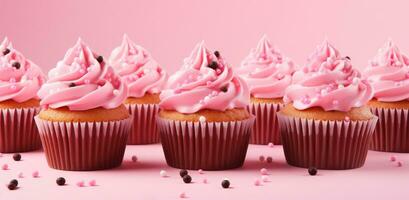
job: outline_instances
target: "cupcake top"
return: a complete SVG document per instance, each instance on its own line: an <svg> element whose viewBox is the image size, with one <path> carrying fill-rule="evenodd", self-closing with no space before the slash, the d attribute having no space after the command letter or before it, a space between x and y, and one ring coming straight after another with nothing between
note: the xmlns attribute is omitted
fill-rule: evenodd
<svg viewBox="0 0 409 200"><path fill-rule="evenodd" d="M25 58L22 54L13 48L11 43L6 37L0 45L0 101L12 100L20 103L32 99L38 99L37 92L40 88L44 81L44 76L40 68L30 60Z"/></svg>
<svg viewBox="0 0 409 200"><path fill-rule="evenodd" d="M246 84L242 79L234 75L232 69L217 51L213 53L206 48L204 42L200 42L194 49L190 56L184 60L183 67L170 77L166 86L160 96L161 101L160 108L167 110L175 110L180 113L194 113L200 110L206 109L222 111L235 108L243 108L248 105L250 95Z"/></svg>
<svg viewBox="0 0 409 200"><path fill-rule="evenodd" d="M131 41L127 35L124 35L123 40L121 45L113 50L109 59L109 62L116 71L121 78L128 86L128 97L143 97L146 93L153 94L157 94L162 90L166 80L167 75L166 74L159 65L145 49Z"/></svg>
<svg viewBox="0 0 409 200"><path fill-rule="evenodd" d="M374 96L378 101L389 102L395 102L405 100L409 100L409 59L407 56L400 52L399 48L390 40L383 46L385 47L380 48L377 55L371 60L369 65L364 72L364 75L374 87Z"/></svg>
<svg viewBox="0 0 409 200"><path fill-rule="evenodd" d="M291 83L292 75L295 69L294 63L288 58L283 56L278 49L273 47L266 36L264 35L259 42L256 48L251 50L249 55L242 61L241 67L237 69L237 73L245 80L248 85L251 95L257 98L282 98L284 95L284 91Z"/></svg>
<svg viewBox="0 0 409 200"><path fill-rule="evenodd" d="M112 109L120 106L127 96L127 87L114 72L113 68L109 66L104 62L103 57L93 53L89 47L79 39L75 46L69 49L62 60L58 62L56 67L50 70L48 74L49 79L41 88L38 94L41 99L40 105L52 108L56 108L67 107L71 110L87 110L100 107L107 109Z"/></svg>
<svg viewBox="0 0 409 200"><path fill-rule="evenodd" d="M315 107L320 107L326 111L339 111L346 112L350 110L354 107L360 107L366 104L373 96L373 89L367 81L361 79L360 73L352 67L349 56L342 57L338 51L330 44L325 40L323 44L317 47L314 53L309 57L307 65L300 71L295 72L293 76L293 84L286 89L284 100L287 103L292 103L295 108L299 110Z"/></svg>

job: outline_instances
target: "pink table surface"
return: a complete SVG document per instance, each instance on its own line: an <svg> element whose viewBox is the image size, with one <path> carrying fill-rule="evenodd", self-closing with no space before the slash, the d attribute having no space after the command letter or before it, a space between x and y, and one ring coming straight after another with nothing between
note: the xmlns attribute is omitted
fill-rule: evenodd
<svg viewBox="0 0 409 200"><path fill-rule="evenodd" d="M110 170L90 172L73 172L54 170L48 167L43 152L39 151L22 154L22 161L17 162L12 159L12 154L4 154L0 159L0 165L9 164L9 170L0 170L0 199L40 199L44 200L99 199L179 199L179 194L185 192L188 199L327 199L335 200L340 199L409 199L409 154L384 153L370 151L365 166L359 169L340 171L319 170L317 176L309 176L306 169L293 167L286 164L281 146L270 147L257 145L250 145L244 166L239 169L223 171L205 171L203 175L195 171L189 171L193 179L193 183L185 184L179 176L179 170L166 166L161 145L145 145L143 146L128 146L122 167ZM254 180L261 177L259 170L264 167L268 169L270 182L263 183L259 186L254 186ZM24 174L24 178L18 178L20 188L10 192L5 186L11 179L16 178L20 172ZM56 186L55 179L60 176L65 177L68 184L64 186ZM257 158L261 155L274 157L273 163L260 162ZM220 184L223 178L228 178L231 183L231 189L223 189ZM396 162L388 161L391 155L396 155L399 161L403 162L403 167L397 167ZM75 183L82 180L86 182L86 187L77 187ZM169 177L164 178L159 175L160 170L166 170ZM96 180L98 186L91 187L87 184L92 179ZM38 170L40 174L40 178L32 178L31 173ZM131 155L137 155L139 161L131 162ZM208 179L208 185L202 182L204 178Z"/></svg>

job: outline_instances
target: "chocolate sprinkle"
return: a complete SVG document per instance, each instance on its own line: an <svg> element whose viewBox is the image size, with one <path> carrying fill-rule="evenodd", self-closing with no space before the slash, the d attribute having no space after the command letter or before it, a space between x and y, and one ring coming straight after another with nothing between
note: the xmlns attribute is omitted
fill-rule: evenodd
<svg viewBox="0 0 409 200"><path fill-rule="evenodd" d="M219 51L215 51L214 54L217 58L220 58L220 52Z"/></svg>
<svg viewBox="0 0 409 200"><path fill-rule="evenodd" d="M230 184L229 180L223 180L221 184L223 188L229 188Z"/></svg>
<svg viewBox="0 0 409 200"><path fill-rule="evenodd" d="M216 70L218 67L218 65L216 61L212 61L208 66L208 67L214 69L212 70Z"/></svg>
<svg viewBox="0 0 409 200"><path fill-rule="evenodd" d="M315 176L317 173L317 168L315 167L310 167L308 168L308 172L311 176Z"/></svg>
<svg viewBox="0 0 409 200"><path fill-rule="evenodd" d="M21 66L22 65L18 62L14 62L12 65L14 68L19 69Z"/></svg>
<svg viewBox="0 0 409 200"><path fill-rule="evenodd" d="M222 87L219 89L223 92L227 92L228 91L228 87L226 86Z"/></svg>
<svg viewBox="0 0 409 200"><path fill-rule="evenodd" d="M344 57L349 60L350 60L352 59L348 56Z"/></svg>
<svg viewBox="0 0 409 200"><path fill-rule="evenodd" d="M65 185L66 182L65 178L61 177L57 178L56 181L57 185L61 186Z"/></svg>
<svg viewBox="0 0 409 200"><path fill-rule="evenodd" d="M6 48L2 53L4 54L2 55L8 55L6 54L10 53L10 49Z"/></svg>
<svg viewBox="0 0 409 200"><path fill-rule="evenodd" d="M12 184L8 184L7 186L9 190L14 190L18 187L16 185Z"/></svg>
<svg viewBox="0 0 409 200"><path fill-rule="evenodd" d="M75 87L77 85L75 83L71 83L70 82L69 87Z"/></svg>
<svg viewBox="0 0 409 200"><path fill-rule="evenodd" d="M103 57L101 56L99 56L96 58L99 63L102 63L103 61Z"/></svg>
<svg viewBox="0 0 409 200"><path fill-rule="evenodd" d="M184 176L183 177L183 181L186 183L191 183L192 179L190 175L186 175Z"/></svg>
<svg viewBox="0 0 409 200"><path fill-rule="evenodd" d="M180 173L179 173L182 178L186 175L188 175L188 171L185 169L180 170Z"/></svg>
<svg viewBox="0 0 409 200"><path fill-rule="evenodd" d="M17 153L16 152L13 156L14 161L20 161L21 159L21 154Z"/></svg>
<svg viewBox="0 0 409 200"><path fill-rule="evenodd" d="M17 186L18 186L18 181L16 179L12 179L9 184L12 185L10 184Z"/></svg>

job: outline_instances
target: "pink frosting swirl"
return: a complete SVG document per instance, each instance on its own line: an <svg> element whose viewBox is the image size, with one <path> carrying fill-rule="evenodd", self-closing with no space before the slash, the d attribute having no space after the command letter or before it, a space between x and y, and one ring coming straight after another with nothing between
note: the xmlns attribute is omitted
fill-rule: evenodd
<svg viewBox="0 0 409 200"><path fill-rule="evenodd" d="M237 69L237 73L245 80L248 85L251 95L257 98L280 98L284 96L284 91L291 83L292 75L295 70L295 64L288 58L283 56L278 49L273 47L266 36L264 35L259 42L256 49L252 49L250 53L242 62L241 67Z"/></svg>
<svg viewBox="0 0 409 200"><path fill-rule="evenodd" d="M116 71L121 78L128 86L128 96L133 97L141 97L148 93L153 94L160 93L166 81L166 74L159 65L146 50L142 47L136 44L129 39L127 35L124 35L123 40L121 45L113 50L109 59L109 62Z"/></svg>
<svg viewBox="0 0 409 200"><path fill-rule="evenodd" d="M49 80L42 87L38 93L42 100L39 104L54 108L67 107L71 110L87 110L99 107L107 109L112 109L121 105L127 95L127 87L114 72L113 68L105 64L102 57L92 52L90 48L79 39L75 46L68 50L62 61L58 62L56 67L49 71Z"/></svg>
<svg viewBox="0 0 409 200"><path fill-rule="evenodd" d="M204 45L204 41L196 46L190 56L184 60L184 64L180 70L170 77L165 90L163 90L160 96L161 101L160 108L167 110L175 110L181 113L194 113L200 110L205 109L224 111L227 109L239 108L243 108L248 105L250 95L246 84L242 79L234 75L232 69L221 56L219 52L211 53Z"/></svg>
<svg viewBox="0 0 409 200"><path fill-rule="evenodd" d="M389 102L393 102L405 100L409 100L409 59L407 56L400 52L399 48L390 40L389 40L384 47L380 48L376 57L371 61L369 66L365 69L364 73L364 77L373 85L374 89L374 96L378 101Z"/></svg>
<svg viewBox="0 0 409 200"><path fill-rule="evenodd" d="M11 43L6 37L2 43L1 42L0 49L0 101L11 100L18 102L24 102L31 99L38 99L37 93L44 81L44 76L40 68L31 61L27 59L19 52L13 48Z"/></svg>
<svg viewBox="0 0 409 200"><path fill-rule="evenodd" d="M341 111L346 112L355 107L360 107L366 104L373 96L373 87L366 81L361 79L361 75L357 70L353 69L349 57L341 57L339 52L331 45L326 40L322 45L318 47L314 53L310 56L308 64L300 71L295 72L293 76L293 84L286 89L285 94L284 101L289 104L291 101L296 109L302 110L313 107L320 107L327 111Z"/></svg>

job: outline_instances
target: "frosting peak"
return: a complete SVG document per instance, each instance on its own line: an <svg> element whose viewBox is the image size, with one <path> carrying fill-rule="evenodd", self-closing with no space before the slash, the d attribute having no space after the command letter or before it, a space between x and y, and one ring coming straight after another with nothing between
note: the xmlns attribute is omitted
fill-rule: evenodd
<svg viewBox="0 0 409 200"><path fill-rule="evenodd" d="M283 56L278 49L274 48L265 34L260 40L256 48L251 50L249 55L242 61L241 67L237 69L237 73L245 80L249 87L251 95L257 98L279 98L283 97L285 88L291 84L291 78L295 68L294 63L288 58Z"/></svg>
<svg viewBox="0 0 409 200"><path fill-rule="evenodd" d="M354 107L360 107L366 104L373 96L373 89L367 81L361 79L360 73L352 67L349 57L341 57L339 52L331 45L326 40L324 43L316 49L314 53L310 56L307 65L300 71L295 72L293 76L293 84L287 88L284 100L287 104L292 102L295 108L302 110L313 107L320 107L327 111L335 110L347 112Z"/></svg>
<svg viewBox="0 0 409 200"><path fill-rule="evenodd" d="M364 70L364 76L370 81L374 88L375 93L374 96L377 100L387 102L393 102L405 100L409 100L409 61L408 57L404 54L400 52L399 48L395 45L390 38L385 45L378 50L378 54L369 62L369 66Z"/></svg>
<svg viewBox="0 0 409 200"><path fill-rule="evenodd" d="M87 110L100 107L107 109L112 109L117 107L122 104L127 94L127 87L114 72L112 68L105 64L103 57L93 53L89 47L80 39L79 39L75 46L69 49L62 60L58 62L56 67L49 71L48 75L49 79L43 86L38 93L41 99L40 104L54 108L58 108L66 106L71 110Z"/></svg>
<svg viewBox="0 0 409 200"><path fill-rule="evenodd" d="M11 43L6 37L0 45L0 101L11 100L18 102L23 102L34 98L38 98L36 93L40 88L44 81L44 76L40 68L30 60L25 58L21 53L13 48Z"/></svg>
<svg viewBox="0 0 409 200"><path fill-rule="evenodd" d="M200 110L207 109L225 111L226 109L243 108L249 103L249 92L247 86L242 79L234 75L232 69L225 61L218 51L214 53L210 51L205 47L204 42L200 42L194 49L188 58L185 59L182 68L169 78L166 88L160 95L161 100L160 107L167 110L175 110L181 113L194 113Z"/></svg>
<svg viewBox="0 0 409 200"><path fill-rule="evenodd" d="M147 93L154 94L158 93L162 90L166 80L167 75L166 74L159 65L152 57L149 52L142 47L138 45L131 41L127 35L124 35L123 40L121 45L113 50L109 59L109 62L117 72L121 78L128 86L128 96L133 97L142 97Z"/></svg>

